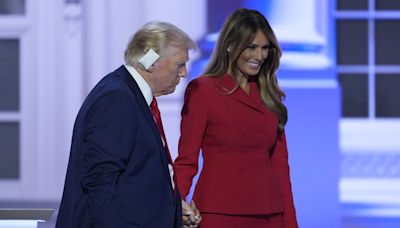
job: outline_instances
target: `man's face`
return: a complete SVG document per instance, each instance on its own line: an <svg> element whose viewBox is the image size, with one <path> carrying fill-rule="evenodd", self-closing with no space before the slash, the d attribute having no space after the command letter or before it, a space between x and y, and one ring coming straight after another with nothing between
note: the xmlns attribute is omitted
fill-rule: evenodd
<svg viewBox="0 0 400 228"><path fill-rule="evenodd" d="M186 64L189 59L188 54L188 49L185 47L176 47L172 46L167 49L167 54L163 56L156 62L154 70L151 75L153 75L151 79L152 83L152 91L154 96L157 96L169 94L175 91L176 86L179 84L181 77L185 77L187 74Z"/></svg>

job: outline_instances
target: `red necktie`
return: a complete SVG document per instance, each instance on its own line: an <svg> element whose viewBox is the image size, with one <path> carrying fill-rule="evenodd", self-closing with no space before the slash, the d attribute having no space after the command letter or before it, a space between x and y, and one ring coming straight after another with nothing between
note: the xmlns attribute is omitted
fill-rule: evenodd
<svg viewBox="0 0 400 228"><path fill-rule="evenodd" d="M165 135L161 118L160 111L159 111L156 99L153 96L153 99L150 105L150 108L152 112L159 130L160 132L160 134L164 142L164 144L167 155L168 160L170 164L173 164L172 160L167 143L167 141Z"/></svg>
<svg viewBox="0 0 400 228"><path fill-rule="evenodd" d="M166 151L169 164L173 165L173 163L168 147L167 142L164 131L161 118L160 111L159 111L156 99L153 96L153 99L150 105L150 108L152 112L160 132L160 134L164 142L165 149ZM174 185L175 186L174 191L176 195L177 193L177 184L175 176L175 174L172 179L173 179Z"/></svg>

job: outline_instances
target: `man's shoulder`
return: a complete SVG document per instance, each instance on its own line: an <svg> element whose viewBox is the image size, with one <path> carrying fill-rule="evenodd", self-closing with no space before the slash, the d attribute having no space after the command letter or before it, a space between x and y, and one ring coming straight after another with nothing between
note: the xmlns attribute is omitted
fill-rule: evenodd
<svg viewBox="0 0 400 228"><path fill-rule="evenodd" d="M108 93L109 92L121 91L131 92L131 90L126 81L124 81L122 77L115 71L114 71L105 76L95 85L91 91L91 93L100 94Z"/></svg>
<svg viewBox="0 0 400 228"><path fill-rule="evenodd" d="M117 74L113 72L103 77L92 89L87 96L83 104L83 106L87 106L86 105L90 106L94 103L100 100L102 100L110 96L116 97L115 96L115 95L127 97L132 97L136 94L135 93L128 85L124 80L120 78L118 74Z"/></svg>

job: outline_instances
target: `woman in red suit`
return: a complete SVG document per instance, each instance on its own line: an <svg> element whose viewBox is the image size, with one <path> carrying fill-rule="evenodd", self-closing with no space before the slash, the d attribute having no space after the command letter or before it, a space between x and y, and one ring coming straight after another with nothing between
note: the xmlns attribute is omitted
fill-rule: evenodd
<svg viewBox="0 0 400 228"><path fill-rule="evenodd" d="M198 157L201 148L204 161L202 170L193 197L202 216L200 228L298 228L291 188L286 142L284 128L287 121L287 109L282 102L284 94L277 84L276 73L281 55L281 51L275 35L265 17L256 10L238 9L227 18L220 33L216 47L204 75L190 82L185 93L185 102L182 111L181 134L179 145L179 154L175 162L175 171L179 189L184 199L188 195L193 179L198 170Z"/></svg>

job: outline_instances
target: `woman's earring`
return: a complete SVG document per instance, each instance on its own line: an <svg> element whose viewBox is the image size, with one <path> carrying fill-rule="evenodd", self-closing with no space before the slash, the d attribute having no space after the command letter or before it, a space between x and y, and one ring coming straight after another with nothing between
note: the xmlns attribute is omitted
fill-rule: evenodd
<svg viewBox="0 0 400 228"><path fill-rule="evenodd" d="M226 52L231 52L231 49L229 48L225 49L228 51Z"/></svg>

